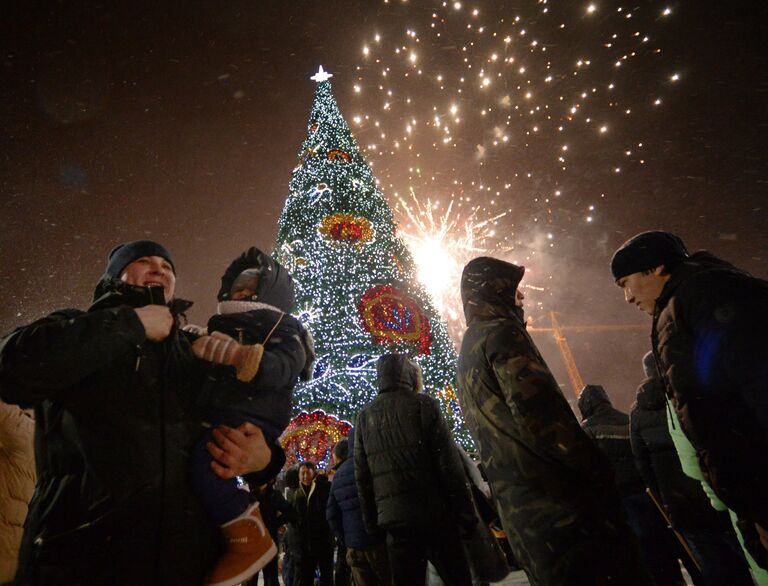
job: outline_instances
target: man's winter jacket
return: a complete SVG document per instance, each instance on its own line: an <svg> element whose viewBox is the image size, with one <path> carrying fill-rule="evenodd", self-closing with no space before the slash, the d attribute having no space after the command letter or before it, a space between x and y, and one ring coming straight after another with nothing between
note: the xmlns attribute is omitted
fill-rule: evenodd
<svg viewBox="0 0 768 586"><path fill-rule="evenodd" d="M694 254L673 269L656 303L652 334L653 351L668 393L673 400L682 428L696 449L702 471L719 498L742 518L768 528L768 467L764 463L768 447L768 335L768 282L750 276L703 250Z"/></svg>
<svg viewBox="0 0 768 586"><path fill-rule="evenodd" d="M578 406L583 418L582 427L587 434L607 457L615 473L615 483L622 497L644 492L645 486L636 466L631 446L629 416L613 407L603 387L596 385L587 385L582 391L578 400Z"/></svg>
<svg viewBox="0 0 768 586"><path fill-rule="evenodd" d="M631 442L636 464L645 483L663 503L675 529L683 531L718 528L719 524L715 511L710 505L700 483L684 473L668 427L663 383L656 377L645 379L638 389L636 402L633 406L630 418Z"/></svg>
<svg viewBox="0 0 768 586"><path fill-rule="evenodd" d="M32 495L35 483L35 467L33 447L34 422L30 414L15 406L0 401L0 480L0 547L0 584L10 582L15 575L24 522L27 515L28 503Z"/></svg>
<svg viewBox="0 0 768 586"><path fill-rule="evenodd" d="M360 505L355 475L354 459L349 457L340 464L333 478L327 507L326 516L331 528L342 546L348 548L365 549L383 541L383 535L370 535L365 526ZM354 453L354 429L348 434L349 450L350 456Z"/></svg>
<svg viewBox="0 0 768 586"><path fill-rule="evenodd" d="M379 395L358 414L354 447L355 471L359 497L364 518L369 534L381 529L450 527L454 531L459 527L470 530L476 522L469 489L458 452L441 414L436 400L417 391L420 387L420 370L403 355L390 354L381 357L377 363Z"/></svg>
<svg viewBox="0 0 768 586"><path fill-rule="evenodd" d="M515 307L515 294L524 272L523 268L495 259L485 257L472 260L464 270L461 290L467 325L461 348L458 369L458 392L465 420L478 447L483 465L497 501L503 525L516 558L533 582L546 585L587 584L645 584L647 578L640 566L636 543L623 519L611 469L605 457L583 431L550 371L526 329L521 308Z"/></svg>
<svg viewBox="0 0 768 586"><path fill-rule="evenodd" d="M219 552L218 532L205 515L188 481L187 454L202 430L193 406L202 381L202 371L186 337L175 327L162 343L147 342L143 326L133 308L148 304L151 290L106 278L97 286L96 301L87 312L70 309L56 312L7 336L0 345L0 393L4 401L35 407L35 453L38 479L25 528L17 580L19 584L199 584ZM176 301L172 312L190 305Z"/></svg>
<svg viewBox="0 0 768 586"><path fill-rule="evenodd" d="M294 524L297 530L294 536L300 548L296 550L291 546L291 554L299 558L302 553L307 553L314 557L326 556L332 553L334 545L330 528L326 518L326 512L330 489L330 483L325 475L317 475L309 489L302 485L293 493Z"/></svg>

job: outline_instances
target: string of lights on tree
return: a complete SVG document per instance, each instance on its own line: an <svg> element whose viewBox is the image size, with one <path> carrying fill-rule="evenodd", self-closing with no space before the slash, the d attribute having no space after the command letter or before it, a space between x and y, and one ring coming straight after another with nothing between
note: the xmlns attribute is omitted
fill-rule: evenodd
<svg viewBox="0 0 768 586"><path fill-rule="evenodd" d="M446 418L458 442L472 451L472 442L466 430L454 392L456 355L444 324L416 275L413 257L400 237L390 208L380 189L333 97L328 74L321 69L313 78L317 84L306 133L289 187L290 192L278 223L275 257L292 272L296 284L298 317L314 336L317 358L312 380L298 385L293 396L301 417L318 410L341 420L353 420L359 409L377 395L375 364L379 356L392 350L410 355L422 368L425 390L440 400Z"/></svg>
<svg viewBox="0 0 768 586"><path fill-rule="evenodd" d="M330 453L334 445L343 438L347 437L352 427L351 423L341 420L318 409L310 413L304 412L293 418L281 437L281 443L287 457L287 465L291 466L300 461L312 461L325 466L330 462Z"/></svg>

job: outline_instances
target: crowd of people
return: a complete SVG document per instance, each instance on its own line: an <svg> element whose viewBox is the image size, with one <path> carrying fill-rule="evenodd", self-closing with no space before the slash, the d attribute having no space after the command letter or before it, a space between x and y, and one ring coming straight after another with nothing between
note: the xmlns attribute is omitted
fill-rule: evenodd
<svg viewBox="0 0 768 586"><path fill-rule="evenodd" d="M602 385L586 385L578 399L579 421L526 328L521 287L526 269L488 256L474 259L464 269L460 290L467 324L458 361L457 394L477 451L477 462L454 443L437 401L423 392L420 366L403 353L387 353L377 360L377 397L359 411L349 436L333 446L333 468L322 471L310 460L284 470L286 458L278 438L290 420L293 386L310 375L315 354L310 334L289 312L295 300L291 275L268 255L252 247L236 259L223 274L217 314L203 327L184 323L190 303L175 297L176 269L169 252L155 241L133 241L113 249L89 310L63 309L5 336L0 349L0 584L36 585L166 584L224 586L283 583L287 586L481 585L502 580L514 566L523 570L533 586L679 586L685 584L681 564L696 586L768 584L768 468L762 459L768 448L768 337L768 284L705 251L691 254L677 235L653 230L626 241L611 258L611 274L627 301L652 317L649 350L631 414L617 410Z"/></svg>

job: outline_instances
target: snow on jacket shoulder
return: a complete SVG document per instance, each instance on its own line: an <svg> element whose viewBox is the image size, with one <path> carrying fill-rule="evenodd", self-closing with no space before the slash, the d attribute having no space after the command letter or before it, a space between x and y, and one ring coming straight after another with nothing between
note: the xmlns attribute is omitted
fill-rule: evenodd
<svg viewBox="0 0 768 586"><path fill-rule="evenodd" d="M0 556L0 583L10 582L15 575L24 522L27 515L28 506L35 484L35 468L33 446L34 423L31 416L16 406L0 402L0 480Z"/></svg>

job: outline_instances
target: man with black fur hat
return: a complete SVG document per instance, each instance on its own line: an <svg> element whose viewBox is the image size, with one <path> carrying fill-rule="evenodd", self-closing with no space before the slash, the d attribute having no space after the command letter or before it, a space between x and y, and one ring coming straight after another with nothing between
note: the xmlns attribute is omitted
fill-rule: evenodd
<svg viewBox="0 0 768 586"><path fill-rule="evenodd" d="M194 407L204 377L203 363L194 356L189 339L178 329L177 318L191 303L174 298L176 269L167 250L156 242L141 240L120 245L110 253L106 271L97 285L92 306L86 311L63 309L11 333L0 342L0 394L4 401L35 408L35 448L38 480L26 523L16 583L26 585L199 584L215 560L220 548L217 528L207 518L187 479L188 455L202 429ZM269 458L269 449L255 449L241 430L225 430L221 459L229 464L228 475L263 468Z"/></svg>
<svg viewBox="0 0 768 586"><path fill-rule="evenodd" d="M670 400L683 430L696 450L701 470L718 497L739 516L742 532L756 561L763 567L768 567L768 466L765 461L768 447L768 282L758 279L703 250L690 255L679 237L668 232L650 231L636 235L621 246L612 257L611 268L615 283L624 290L625 300L653 317L651 338L653 351Z"/></svg>
<svg viewBox="0 0 768 586"><path fill-rule="evenodd" d="M558 385L526 329L523 311L524 294L518 289L526 269L494 258L480 257L467 264L462 274L461 291L467 325L461 348L458 367L458 394L465 420L478 447L481 460L497 501L502 523L515 557L534 585L545 586L605 585L642 586L652 583L641 563L639 548L624 519L610 466L606 459L581 428Z"/></svg>

